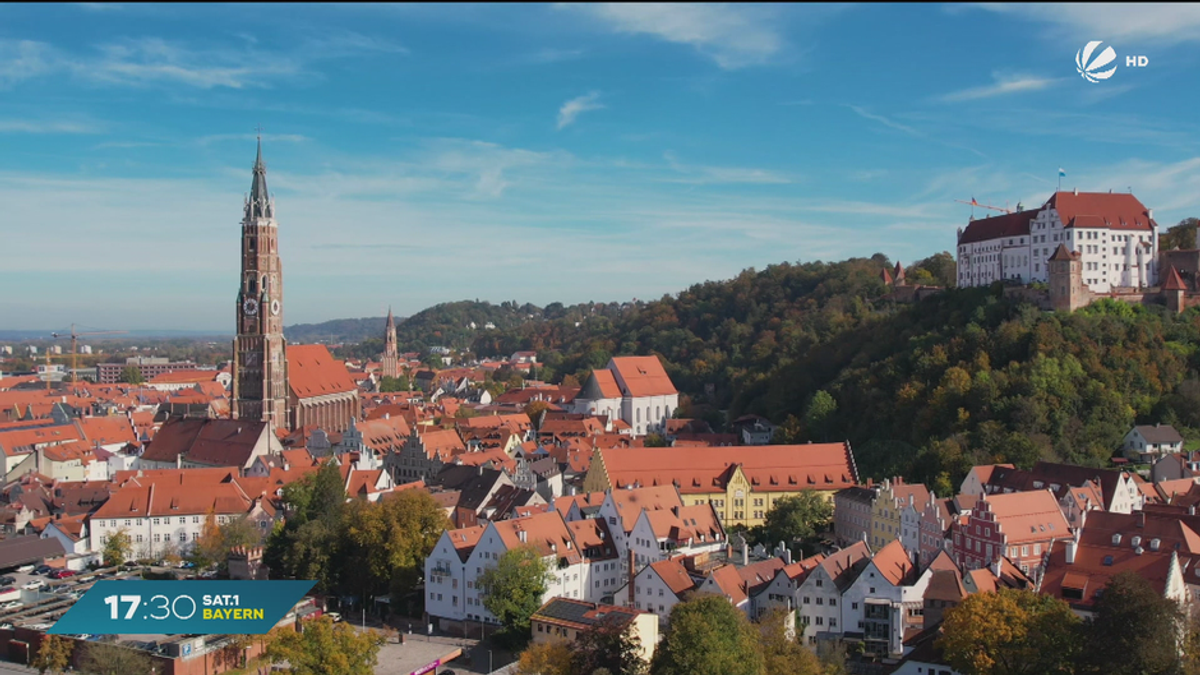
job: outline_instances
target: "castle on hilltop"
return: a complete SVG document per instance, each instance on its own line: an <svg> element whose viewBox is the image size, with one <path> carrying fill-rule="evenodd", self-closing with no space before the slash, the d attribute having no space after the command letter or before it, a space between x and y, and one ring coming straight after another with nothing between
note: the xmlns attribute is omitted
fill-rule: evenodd
<svg viewBox="0 0 1200 675"><path fill-rule="evenodd" d="M1055 192L1041 207L971 221L966 229L958 229L957 256L957 278L959 287L986 286L998 281L1009 284L1006 294L1024 296L1047 309L1072 311L1104 298L1143 304L1162 304L1177 312L1200 303L1200 251L1159 251L1158 225L1153 218L1153 212L1130 193L1081 193L1075 190ZM1046 284L1045 291L1029 287L1034 284Z"/></svg>

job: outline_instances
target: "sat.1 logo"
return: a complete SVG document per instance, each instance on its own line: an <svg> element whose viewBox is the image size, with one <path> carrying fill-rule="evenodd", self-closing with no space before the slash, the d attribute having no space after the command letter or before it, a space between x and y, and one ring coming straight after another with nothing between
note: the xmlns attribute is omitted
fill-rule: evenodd
<svg viewBox="0 0 1200 675"><path fill-rule="evenodd" d="M1077 70L1084 79L1091 83L1097 83L1110 78L1115 74L1118 64L1116 63L1117 55L1114 48L1110 45L1097 52L1097 48L1102 45L1103 41L1088 41L1082 49L1078 51L1075 59ZM1130 55L1125 57L1125 66L1130 67L1144 67L1148 65L1148 57L1141 55Z"/></svg>

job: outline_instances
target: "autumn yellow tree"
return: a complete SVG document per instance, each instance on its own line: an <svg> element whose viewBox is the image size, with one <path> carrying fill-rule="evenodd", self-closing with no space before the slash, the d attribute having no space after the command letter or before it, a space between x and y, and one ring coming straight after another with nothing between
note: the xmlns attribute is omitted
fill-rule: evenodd
<svg viewBox="0 0 1200 675"><path fill-rule="evenodd" d="M946 613L943 628L944 633L937 643L949 665L965 675L1068 675L1077 659L1080 621L1067 604L1053 597L1017 589L1003 589L997 592L973 594L961 604Z"/></svg>
<svg viewBox="0 0 1200 675"><path fill-rule="evenodd" d="M287 672L293 675L373 675L379 650L385 640L384 636L373 630L360 630L347 623L335 623L328 616L304 622L302 632L289 628L277 628L272 631L266 653L272 664L288 663Z"/></svg>
<svg viewBox="0 0 1200 675"><path fill-rule="evenodd" d="M530 645L519 657L516 675L573 675L573 661L574 653L565 642L547 642Z"/></svg>
<svg viewBox="0 0 1200 675"><path fill-rule="evenodd" d="M41 642L36 655L30 665L41 673L63 673L70 664L74 648L74 641L70 638L63 636L47 634Z"/></svg>
<svg viewBox="0 0 1200 675"><path fill-rule="evenodd" d="M816 654L811 651L789 634L788 625L789 613L776 609L763 616L757 624L760 634L760 647L763 655L766 675L822 675L822 666Z"/></svg>

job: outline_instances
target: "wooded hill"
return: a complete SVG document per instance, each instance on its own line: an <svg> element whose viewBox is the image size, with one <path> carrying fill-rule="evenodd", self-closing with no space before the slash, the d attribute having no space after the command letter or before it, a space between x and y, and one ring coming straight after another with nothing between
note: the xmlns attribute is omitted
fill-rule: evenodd
<svg viewBox="0 0 1200 675"><path fill-rule="evenodd" d="M779 264L761 271L747 270L732 280L699 284L675 296L627 308L614 316L578 316L579 307L571 308L563 318L523 323L515 329L478 336L473 345L479 356L508 354L519 349L536 349L546 368L539 374L557 380L568 374L580 380L614 354L659 354L678 388L690 398L696 415L710 409L728 411L713 422L755 412L783 425L778 442L851 440L863 476L901 475L925 481L945 495L975 463L1008 461L1025 467L1043 458L1099 466L1106 463L1132 424L1159 422L1200 428L1200 361L1195 350L1200 336L1200 314L1192 309L1177 317L1162 308L1100 302L1073 314L1051 313L1003 296L1001 288L951 289L913 305L889 303L879 272L891 263L880 255L836 263ZM941 253L911 268L909 279L953 280L953 260Z"/></svg>

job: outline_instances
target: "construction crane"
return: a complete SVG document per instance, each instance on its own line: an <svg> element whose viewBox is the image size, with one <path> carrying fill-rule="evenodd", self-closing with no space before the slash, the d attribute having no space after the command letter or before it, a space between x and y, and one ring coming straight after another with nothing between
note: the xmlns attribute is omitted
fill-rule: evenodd
<svg viewBox="0 0 1200 675"><path fill-rule="evenodd" d="M1014 213L1011 209L982 204L978 203L974 197L970 201L960 200L953 200L956 202L966 204L975 207L997 211L1007 214Z"/></svg>
<svg viewBox="0 0 1200 675"><path fill-rule="evenodd" d="M72 370L72 382L77 384L78 378L78 364L77 360L78 352L78 337L83 336L111 335L124 334L128 331L97 331L77 332L75 329L76 324L72 323L69 334L51 333L52 339L64 339L69 337L71 341L70 351Z"/></svg>
<svg viewBox="0 0 1200 675"><path fill-rule="evenodd" d="M51 359L62 359L67 358L71 355L63 354L51 354L49 348L47 348L44 354L46 369L43 374L45 379L47 392L50 392L52 388L51 367Z"/></svg>

